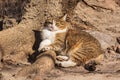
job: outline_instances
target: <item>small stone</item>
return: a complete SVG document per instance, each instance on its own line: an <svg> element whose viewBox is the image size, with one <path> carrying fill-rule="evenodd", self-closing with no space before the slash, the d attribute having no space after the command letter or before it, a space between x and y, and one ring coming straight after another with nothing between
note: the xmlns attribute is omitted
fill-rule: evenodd
<svg viewBox="0 0 120 80"><path fill-rule="evenodd" d="M119 45L116 50L116 52L120 54L120 45Z"/></svg>
<svg viewBox="0 0 120 80"><path fill-rule="evenodd" d="M117 37L116 39L119 44L120 44L120 37Z"/></svg>

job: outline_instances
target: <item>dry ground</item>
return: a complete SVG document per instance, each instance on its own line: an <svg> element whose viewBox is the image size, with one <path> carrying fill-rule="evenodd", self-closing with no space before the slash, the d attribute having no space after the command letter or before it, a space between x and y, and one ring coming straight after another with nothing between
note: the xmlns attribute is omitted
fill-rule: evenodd
<svg viewBox="0 0 120 80"><path fill-rule="evenodd" d="M101 79L106 80L119 80L120 78L120 54L116 53L116 54L109 53L105 53L103 60L102 59L101 64L96 66L96 71L92 72L90 72L86 70L81 66L79 66L71 68L61 68L57 67L55 68L51 71L45 75L44 80L103 80ZM15 74L23 67L25 66L18 66L10 65L8 66L2 70L0 72L0 76L1 80L24 80L23 77L22 79L20 76L18 79L14 78L14 74ZM32 74L28 77L26 78L28 79L24 79L26 80L32 80L34 74Z"/></svg>
<svg viewBox="0 0 120 80"><path fill-rule="evenodd" d="M120 2L119 0L81 0L82 2L77 3L74 10L73 11L74 13L71 18L72 18L71 21L76 22L76 24L80 25L80 23L83 23L88 26L94 27L98 30L106 33L111 35L115 40L116 37L120 37ZM101 62L101 64L96 66L97 67L96 71L92 72L89 72L85 70L82 66L79 66L71 68L55 68L49 73L45 75L44 80L120 80L120 54L116 53L117 54L111 53L106 53L104 58ZM20 38L21 42L26 42L28 45L24 45L25 47L29 45L29 49L33 46L34 40L32 40L34 36L32 30L37 28L38 29L36 26L40 25L40 21L43 21L42 18L44 14L44 6L41 2L42 0L32 0L32 1L31 4L33 4L32 2L37 1L39 1L40 3L36 3L36 5L31 5L31 6L30 9L27 9L28 13L26 14L27 18L25 18L26 23L22 23L24 27L25 29L23 30L23 27L18 28L15 27L16 29L13 28L9 29L7 33L11 31L9 30L13 30L11 34L14 38L14 35L12 35L16 32L19 36L24 34L21 32L23 32L28 36L28 39L26 39L25 34L24 37L19 37L16 35L19 39ZM23 78L19 77L18 79L14 78L14 74L16 74L20 69L25 67L25 65L14 65L10 64L1 70L0 71L0 80L24 80ZM51 3L48 5L49 9L48 13L51 13L51 15L61 15L62 13L61 4L58 0L54 0L53 2L57 4L57 7L53 7L56 6L56 5L52 3L52 1L53 0L49 0ZM14 46L16 51L17 52L16 47L18 49L19 46L14 42L14 45L10 42L7 42L12 44L8 45L10 44L5 45L4 50L5 49L6 51L8 49L6 52L10 53L9 48L9 46L13 45ZM0 34L4 34L3 35L3 37L1 37L1 41L5 36L4 35L7 35L5 31L4 31ZM32 80L32 78L34 74L33 74L26 79L27 80ZM111 44L115 42L109 42L110 37L105 39L108 41L108 44ZM62 5L63 6L69 9L70 6ZM13 38L13 41L11 40L13 43L14 39L17 43L16 39ZM20 31L18 33L16 30L17 29ZM3 46L4 46L4 44L0 41ZM66 0L61 0L64 2ZM28 35L33 35L29 37ZM43 5L41 6L40 4L41 3ZM41 18L39 20L38 16L39 17ZM30 25L28 26L24 26L25 25ZM28 30L26 33L25 32L27 30ZM27 53L31 50L27 50L29 51ZM3 42L5 41L4 39ZM74 0L70 0L72 1ZM38 10L38 14L37 12ZM37 18L36 16L37 14Z"/></svg>

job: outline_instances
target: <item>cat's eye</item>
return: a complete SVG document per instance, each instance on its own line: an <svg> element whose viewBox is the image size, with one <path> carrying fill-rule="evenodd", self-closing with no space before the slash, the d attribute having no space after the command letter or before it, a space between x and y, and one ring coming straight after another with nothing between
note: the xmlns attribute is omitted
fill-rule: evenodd
<svg viewBox="0 0 120 80"><path fill-rule="evenodd" d="M60 27L60 23L56 23L56 25Z"/></svg>
<svg viewBox="0 0 120 80"><path fill-rule="evenodd" d="M61 25L64 25L64 22L61 22Z"/></svg>
<svg viewBox="0 0 120 80"><path fill-rule="evenodd" d="M48 24L54 24L52 22L48 22Z"/></svg>
<svg viewBox="0 0 120 80"><path fill-rule="evenodd" d="M54 24L51 22L47 22L46 20L45 24Z"/></svg>

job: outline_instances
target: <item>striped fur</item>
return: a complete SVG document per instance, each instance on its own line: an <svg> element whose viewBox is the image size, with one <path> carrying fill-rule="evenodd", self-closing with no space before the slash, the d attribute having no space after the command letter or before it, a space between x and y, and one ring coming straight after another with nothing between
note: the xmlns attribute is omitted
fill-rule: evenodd
<svg viewBox="0 0 120 80"><path fill-rule="evenodd" d="M77 28L71 28L70 24L65 21L63 17L62 19L56 20L56 26L57 26L59 30L68 29L64 32L56 33L54 38L54 42L53 42L49 45L45 46L42 50L54 50L58 52L58 56L56 60L56 64L63 67L69 67L83 64L87 61L93 58L95 58L102 54L104 52L101 49L101 47L97 39L96 39L92 36L86 32L82 31L80 30L82 29L75 27ZM53 23L51 22L47 21L50 23ZM50 24L46 24L44 25L48 25ZM69 58L65 58L65 56L67 57Z"/></svg>

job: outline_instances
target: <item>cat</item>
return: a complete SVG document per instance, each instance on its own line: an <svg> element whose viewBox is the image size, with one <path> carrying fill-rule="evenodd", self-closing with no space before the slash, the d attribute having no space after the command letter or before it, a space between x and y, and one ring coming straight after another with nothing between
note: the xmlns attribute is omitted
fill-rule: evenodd
<svg viewBox="0 0 120 80"><path fill-rule="evenodd" d="M52 50L57 51L58 55L56 58L56 59L55 63L59 66L64 67L71 67L79 65L83 65L84 64L89 60L95 58L96 58L103 53L102 48L101 50L101 46L97 39L92 36L88 33L84 31L83 31L78 27L72 27L66 20L66 14L65 16L59 19L55 20L47 20L47 22L45 22L44 27L42 31L42 37L43 41L42 41L38 50L41 51Z"/></svg>
<svg viewBox="0 0 120 80"><path fill-rule="evenodd" d="M61 34L67 31L67 28L65 28L61 29L63 28L59 29L58 28L55 24L55 21L51 19L51 22L50 19L47 19L44 24L44 26L42 30L41 31L41 35L42 41L39 46L38 51L41 51L41 49L48 45L52 44L53 43L54 43L56 35L57 34L61 33ZM64 15L64 17L65 17L65 16ZM58 37L59 37L59 36L58 35Z"/></svg>

